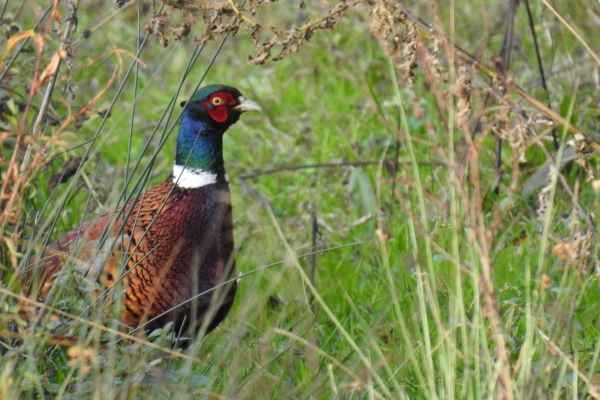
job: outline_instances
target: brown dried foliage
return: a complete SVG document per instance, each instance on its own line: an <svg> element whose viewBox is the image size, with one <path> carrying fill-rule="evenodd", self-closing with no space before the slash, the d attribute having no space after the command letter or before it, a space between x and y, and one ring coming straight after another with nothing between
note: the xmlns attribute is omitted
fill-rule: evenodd
<svg viewBox="0 0 600 400"><path fill-rule="evenodd" d="M473 70L461 65L458 69L458 74L455 89L456 95L458 99L457 106L457 124L462 127L467 125L472 109L471 91L472 91L471 81L473 73Z"/></svg>
<svg viewBox="0 0 600 400"><path fill-rule="evenodd" d="M252 64L261 64L270 59L278 61L298 51L304 43L308 42L318 30L332 30L342 19L348 10L358 5L365 5L369 23L377 36L383 42L390 41L389 51L396 55L395 60L405 59L398 69L409 71L415 66L416 28L405 28L399 23L403 18L399 5L387 0L381 3L376 3L369 0L342 0L329 6L327 11L318 16L313 22L287 30L272 26L267 26L252 18L259 14L259 8L269 5L270 1L262 0L256 1L250 0L243 6L232 0L205 1L201 0L171 0L163 2L166 10L159 12L153 0L153 15L144 28L156 37L157 41L166 47L169 42L169 30L174 40L181 40L189 35L197 21L203 21L203 33L194 39L200 44L217 40L225 34L235 35L241 30L248 33L255 46L255 54L249 56L248 61ZM298 8L305 9L304 1L300 1ZM122 0L117 3L122 6L126 2ZM274 48L279 51L273 55Z"/></svg>
<svg viewBox="0 0 600 400"><path fill-rule="evenodd" d="M415 81L411 70L416 67L417 29L414 23L408 24L404 24L406 18L401 5L395 1L389 0L385 0L376 4L368 15L368 20L371 30L379 41L380 45L384 51L394 62L397 72L400 76L407 75L409 82Z"/></svg>

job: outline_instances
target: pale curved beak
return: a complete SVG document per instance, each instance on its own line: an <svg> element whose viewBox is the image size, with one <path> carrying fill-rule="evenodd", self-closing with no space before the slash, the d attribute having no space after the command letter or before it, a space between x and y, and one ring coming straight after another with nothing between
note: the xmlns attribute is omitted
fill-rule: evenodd
<svg viewBox="0 0 600 400"><path fill-rule="evenodd" d="M238 98L240 104L237 106L233 108L241 112L254 111L262 112L262 109L259 104L242 96Z"/></svg>

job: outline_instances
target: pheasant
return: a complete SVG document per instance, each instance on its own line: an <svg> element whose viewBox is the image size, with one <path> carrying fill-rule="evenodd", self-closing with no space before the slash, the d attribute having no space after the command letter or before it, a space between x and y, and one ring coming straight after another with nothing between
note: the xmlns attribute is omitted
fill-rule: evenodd
<svg viewBox="0 0 600 400"><path fill-rule="evenodd" d="M209 85L198 90L185 105L176 142L176 157L173 172L166 180L115 210L107 212L82 224L44 249L42 253L32 257L21 274L21 280L29 295L43 299L47 297L53 285L60 284L62 273L69 265L87 282L91 282L96 294L119 290L123 295L119 319L128 326L156 330L172 320L175 324L175 333L187 328L197 329L203 325L207 334L224 319L232 306L236 292L234 249L231 198L222 152L223 133L247 111L262 111L257 103L244 97L236 88L222 85Z"/></svg>

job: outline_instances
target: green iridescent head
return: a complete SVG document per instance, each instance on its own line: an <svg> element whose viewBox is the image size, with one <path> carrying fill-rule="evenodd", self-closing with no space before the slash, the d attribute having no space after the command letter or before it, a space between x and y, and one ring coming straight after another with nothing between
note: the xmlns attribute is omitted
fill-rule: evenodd
<svg viewBox="0 0 600 400"><path fill-rule="evenodd" d="M223 85L209 85L200 89L186 102L182 104L185 108L181 122L177 142L176 165L207 171L224 172L222 153L222 136L229 127L237 121L242 113L248 111L262 111L259 105L253 101L245 98L240 91L232 87Z"/></svg>

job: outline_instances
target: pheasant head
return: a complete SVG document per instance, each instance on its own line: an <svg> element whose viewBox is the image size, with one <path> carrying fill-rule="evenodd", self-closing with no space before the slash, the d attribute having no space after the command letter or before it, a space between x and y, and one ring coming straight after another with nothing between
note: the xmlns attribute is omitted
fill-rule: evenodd
<svg viewBox="0 0 600 400"><path fill-rule="evenodd" d="M173 171L173 180L176 185L185 188L196 188L217 182L227 181L227 176L225 172L222 151L222 138L226 130L237 121L242 113L248 111L262 111L261 107L255 102L246 98L235 88L223 85L210 85L202 88L193 95L189 101L183 104L184 110L177 139L176 161Z"/></svg>

